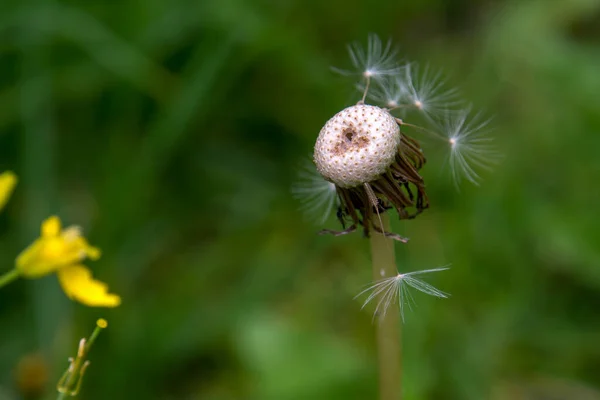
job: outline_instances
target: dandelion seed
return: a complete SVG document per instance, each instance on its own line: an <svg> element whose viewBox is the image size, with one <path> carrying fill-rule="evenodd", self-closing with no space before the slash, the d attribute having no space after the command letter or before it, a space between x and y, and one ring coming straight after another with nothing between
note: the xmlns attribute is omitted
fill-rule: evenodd
<svg viewBox="0 0 600 400"><path fill-rule="evenodd" d="M362 44L356 42L348 45L348 51L355 71L351 71L335 68L331 68L335 71L343 75L354 75L358 73L365 78L378 77L397 74L401 68L397 62L397 49L392 46L391 40L387 40L385 46L377 35L373 34L369 34L366 50Z"/></svg>
<svg viewBox="0 0 600 400"><path fill-rule="evenodd" d="M301 209L310 219L320 224L324 223L330 216L333 210L338 204L336 189L334 184L324 179L317 170L313 162L308 160L302 167L299 173L299 180L292 187L292 195L302 203Z"/></svg>
<svg viewBox="0 0 600 400"><path fill-rule="evenodd" d="M437 268L401 274L378 281L373 284L358 294L355 298L362 296L363 294L370 293L363 304L362 308L367 307L365 306L376 299L377 303L374 316L385 316L390 307L394 302L398 302L401 315L403 322L405 314L404 311L406 305L412 310L412 306L416 304L409 288L415 289L423 293L436 297L442 298L446 298L450 295L414 276L447 270L448 267Z"/></svg>
<svg viewBox="0 0 600 400"><path fill-rule="evenodd" d="M477 186L480 181L480 177L476 169L490 170L499 160L500 156L493 144L493 138L488 135L489 131L488 126L490 119L485 119L480 111L472 115L471 106L458 112L450 112L445 114L443 119L437 122L437 136L447 143L449 151L448 162L454 183L459 186L461 179L465 178Z"/></svg>
<svg viewBox="0 0 600 400"><path fill-rule="evenodd" d="M392 76L387 76L379 80L373 89L369 93L369 99L372 100L375 104L380 105L389 109L394 109L402 107L408 107L413 106L406 101L408 94L407 82L404 73L400 73Z"/></svg>
<svg viewBox="0 0 600 400"><path fill-rule="evenodd" d="M411 106L429 116L447 112L450 109L461 104L458 95L458 91L454 88L445 88L445 79L440 71L433 71L426 65L422 70L415 64L406 64L403 76L399 76L394 84L402 89L398 93L398 104Z"/></svg>

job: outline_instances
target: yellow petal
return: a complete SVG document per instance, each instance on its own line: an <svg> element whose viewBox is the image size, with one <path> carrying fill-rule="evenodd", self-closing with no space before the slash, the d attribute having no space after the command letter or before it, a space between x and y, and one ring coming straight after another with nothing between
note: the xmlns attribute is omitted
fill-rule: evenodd
<svg viewBox="0 0 600 400"><path fill-rule="evenodd" d="M96 260L99 259L101 255L101 251L97 248L89 245L85 248L86 256L92 260Z"/></svg>
<svg viewBox="0 0 600 400"><path fill-rule="evenodd" d="M16 259L16 267L20 272L23 277L30 278L38 278L47 274L55 271L58 266L53 263L51 264L40 259L40 255L44 247L44 240L38 239L20 253Z"/></svg>
<svg viewBox="0 0 600 400"><path fill-rule="evenodd" d="M69 240L69 244L71 248L78 249L82 258L85 257L89 258L92 260L96 260L100 258L101 254L100 249L90 245L84 237L80 236Z"/></svg>
<svg viewBox="0 0 600 400"><path fill-rule="evenodd" d="M19 254L16 260L16 267L20 270L22 276L28 278L38 278L53 272L63 267L79 263L85 258L85 249L76 246L72 246L61 237L57 236L48 238L42 237L37 239L29 246Z"/></svg>
<svg viewBox="0 0 600 400"><path fill-rule="evenodd" d="M41 229L41 236L46 238L58 236L61 230L61 223L60 219L56 216L51 216L45 220L42 224Z"/></svg>
<svg viewBox="0 0 600 400"><path fill-rule="evenodd" d="M57 271L58 278L63 290L68 297L88 306L97 307L115 307L121 304L120 296L114 294L108 293L108 286L104 283L93 279L92 275L89 269L82 265L72 265L74 266L64 267Z"/></svg>
<svg viewBox="0 0 600 400"><path fill-rule="evenodd" d="M6 171L0 175L0 210L3 209L11 195L17 183L17 178L15 174L10 171Z"/></svg>

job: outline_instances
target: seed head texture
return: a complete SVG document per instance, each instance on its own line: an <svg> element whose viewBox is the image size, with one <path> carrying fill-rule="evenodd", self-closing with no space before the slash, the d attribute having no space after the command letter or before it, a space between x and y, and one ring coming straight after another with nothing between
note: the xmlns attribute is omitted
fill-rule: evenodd
<svg viewBox="0 0 600 400"><path fill-rule="evenodd" d="M359 186L377 179L394 162L401 139L399 126L394 117L386 110L376 106L360 104L346 108L335 115L322 128L315 145L314 160L318 170L324 178L341 187L348 188Z"/></svg>

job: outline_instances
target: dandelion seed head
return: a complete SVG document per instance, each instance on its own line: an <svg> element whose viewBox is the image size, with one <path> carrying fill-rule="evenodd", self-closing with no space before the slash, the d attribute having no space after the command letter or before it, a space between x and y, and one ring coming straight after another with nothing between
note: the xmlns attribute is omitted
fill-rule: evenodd
<svg viewBox="0 0 600 400"><path fill-rule="evenodd" d="M380 175L385 172L395 159L401 139L399 126L392 115L384 109L369 105L359 104L347 108L334 115L322 128L315 145L314 160L318 171L327 180L338 186L345 188L355 187L374 180Z"/></svg>
<svg viewBox="0 0 600 400"><path fill-rule="evenodd" d="M473 166L484 166L489 162L479 155L483 143L479 139L473 140L472 132L479 128L470 126L460 114L455 119L453 112L461 102L455 89L446 87L446 81L440 72L433 71L427 66L420 68L414 63L399 64L396 59L397 51L388 40L385 44L375 35L370 35L366 46L356 43L349 45L348 49L354 71L338 70L341 74L359 76L361 81L355 85L362 93L362 97L355 106L349 107L337 113L322 127L315 145L313 159L317 169L324 179L334 185L338 201L338 219L343 227L342 231L325 230L321 232L337 235L347 234L362 226L364 235L368 238L370 229L381 230L372 222L371 213L396 209L400 219L414 218L429 207L424 180L419 171L427 161L419 142L400 130L404 125L431 133L448 147L450 169L456 183L462 176L476 183L479 177ZM427 128L404 122L393 114L398 110L421 112L426 122L434 122L441 117L443 127L438 133ZM387 233L393 240L406 241L401 236ZM401 276L402 282L411 276ZM345 226L350 220L353 225Z"/></svg>

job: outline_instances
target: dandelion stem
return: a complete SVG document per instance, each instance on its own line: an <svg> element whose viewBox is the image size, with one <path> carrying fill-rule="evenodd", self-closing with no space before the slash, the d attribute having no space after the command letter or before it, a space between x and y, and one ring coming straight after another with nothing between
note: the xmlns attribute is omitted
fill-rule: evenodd
<svg viewBox="0 0 600 400"><path fill-rule="evenodd" d="M376 323L379 366L379 378L380 400L397 400L402 398L402 387L401 378L402 373L401 362L402 356L401 341L400 316L398 305L392 302L386 312L375 316ZM373 278L375 282L398 275L395 259L394 242L380 233L372 232L370 240L372 257ZM382 224L382 231L386 232L390 231L389 213L382 213L380 216ZM375 216L377 220L373 222L378 224L379 217ZM378 295L385 296L385 292Z"/></svg>
<svg viewBox="0 0 600 400"><path fill-rule="evenodd" d="M18 278L20 273L17 269L14 269L0 276L0 288L10 283Z"/></svg>

